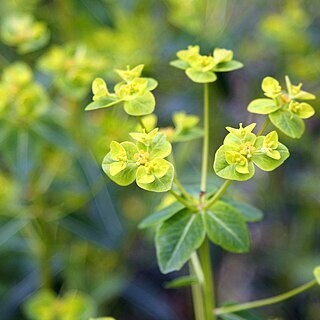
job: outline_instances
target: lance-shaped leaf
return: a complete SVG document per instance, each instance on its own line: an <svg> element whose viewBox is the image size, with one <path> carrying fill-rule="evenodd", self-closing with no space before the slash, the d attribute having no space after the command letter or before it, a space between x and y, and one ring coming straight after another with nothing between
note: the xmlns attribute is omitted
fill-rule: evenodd
<svg viewBox="0 0 320 320"><path fill-rule="evenodd" d="M204 214L205 227L208 235L211 241L225 249L229 251L237 253L248 252L250 244L248 229L245 221L241 214L235 208L228 204L221 201L217 201L212 207L207 210Z"/></svg>
<svg viewBox="0 0 320 320"><path fill-rule="evenodd" d="M197 277L195 276L185 276L178 278L166 283L165 286L165 288L178 288L191 286L191 285L199 283L199 281Z"/></svg>
<svg viewBox="0 0 320 320"><path fill-rule="evenodd" d="M241 214L245 221L250 222L255 222L259 221L263 219L263 212L259 209L249 204L232 199L224 199L223 202L225 202L234 208Z"/></svg>
<svg viewBox="0 0 320 320"><path fill-rule="evenodd" d="M107 96L105 97L100 98L97 100L92 102L88 105L86 106L85 111L89 111L98 109L107 108L115 105L123 101L113 96Z"/></svg>
<svg viewBox="0 0 320 320"><path fill-rule="evenodd" d="M161 272L167 273L181 269L184 264L189 260L192 253L199 248L203 241L205 236L205 230L202 217L199 213L195 214L191 213L188 209L184 209L163 223L157 231L156 236L156 246L158 262Z"/></svg>
<svg viewBox="0 0 320 320"><path fill-rule="evenodd" d="M274 101L275 100L263 98L265 99L256 99L254 100L248 105L247 110L252 113L259 114L269 114L281 108L281 104L277 105L278 104Z"/></svg>
<svg viewBox="0 0 320 320"><path fill-rule="evenodd" d="M138 227L141 229L147 228L161 223L167 220L180 211L184 208L184 205L177 201L168 206L154 213L153 213L141 221L141 222Z"/></svg>
<svg viewBox="0 0 320 320"><path fill-rule="evenodd" d="M280 130L285 134L292 138L300 138L305 130L305 126L303 120L299 117L290 111L281 109L274 112L269 115L269 117L272 123Z"/></svg>

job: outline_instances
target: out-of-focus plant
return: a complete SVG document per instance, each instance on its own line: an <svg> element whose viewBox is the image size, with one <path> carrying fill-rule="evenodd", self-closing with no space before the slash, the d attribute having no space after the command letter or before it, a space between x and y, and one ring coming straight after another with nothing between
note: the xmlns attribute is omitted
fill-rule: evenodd
<svg viewBox="0 0 320 320"><path fill-rule="evenodd" d="M247 303L216 308L215 304L209 246L209 240L227 250L236 253L248 252L251 247L247 223L261 220L263 216L259 210L246 203L237 202L225 194L232 181L246 181L255 175L255 165L264 171L272 171L281 165L290 155L286 146L279 142L278 134L275 130L263 135L271 120L276 127L291 137L300 138L304 130L304 125L301 119L311 117L315 110L309 105L299 101L313 99L314 95L301 90L301 85L293 86L286 76L287 92L283 91L277 80L267 76L261 86L268 99L256 99L247 107L250 112L270 115L258 132L254 134L255 122L244 127L241 123L238 129L230 127L221 147L216 151L213 168L218 177L226 179L222 185L212 190L207 190L209 138L210 123L209 84L217 80L216 73L236 70L242 67L241 63L233 60L233 51L219 48L213 50L213 55L200 55L200 46L189 46L187 50L182 50L177 53L179 59L170 63L175 67L185 70L186 74L193 82L204 84L204 117L202 162L200 191L190 191L182 185L176 174L173 164L163 159L171 154L171 144L166 139L166 128L163 132L155 127L155 118L150 116L154 108L154 104L144 97L155 87L157 82L141 78L142 65L131 69L116 71L125 82L116 85L114 94L110 93L105 82L99 78L95 79L92 86L94 102L88 105L86 110L105 108L123 102L125 111L131 115L136 116L142 132L129 133L134 142L128 141L119 143L115 141L110 142L110 150L103 162L102 167L111 180L122 186L130 185L135 179L139 187L148 191L159 192L169 191L176 200L168 206L149 216L141 222L140 228L156 227L155 243L160 270L164 273L180 270L186 262L190 262L190 276L177 279L171 283L169 287L192 286L195 315L197 320L205 319L209 320L225 314L230 314L279 302L306 290L315 285L318 280L313 280L302 286L279 296ZM177 113L174 118L177 130L185 123L185 128L194 127L197 123L197 118L188 117L183 113ZM173 141L172 128L167 137ZM129 102L130 111L125 105ZM300 127L296 125L298 118ZM314 275L318 278L317 270ZM141 115L150 115L145 118Z"/></svg>
<svg viewBox="0 0 320 320"><path fill-rule="evenodd" d="M87 87L94 77L101 73L101 71L107 66L107 61L105 57L97 52L93 49L84 44L70 44L63 47L57 46L52 48L40 59L39 64L40 69L48 73L52 74L55 86L62 94L75 100L83 98L87 91Z"/></svg>
<svg viewBox="0 0 320 320"><path fill-rule="evenodd" d="M25 313L30 320L86 320L95 313L95 306L94 301L87 296L79 292L67 292L61 297L57 297L54 292L47 290L43 290L31 297L24 306Z"/></svg>
<svg viewBox="0 0 320 320"><path fill-rule="evenodd" d="M33 17L28 14L21 14L10 15L3 20L1 26L1 38L5 44L17 47L19 53L24 54L31 52L43 47L48 42L49 38L49 32L47 26L42 22L35 21Z"/></svg>
<svg viewBox="0 0 320 320"><path fill-rule="evenodd" d="M7 122L14 123L18 126L28 125L44 113L45 113L48 108L49 101L44 88L39 84L34 81L32 71L28 65L21 62L17 62L4 69L0 84L0 97L1 95L0 107L1 117L5 119Z"/></svg>

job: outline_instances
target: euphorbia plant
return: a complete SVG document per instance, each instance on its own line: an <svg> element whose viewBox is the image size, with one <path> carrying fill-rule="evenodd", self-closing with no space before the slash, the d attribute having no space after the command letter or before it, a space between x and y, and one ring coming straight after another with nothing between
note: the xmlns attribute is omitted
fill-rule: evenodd
<svg viewBox="0 0 320 320"><path fill-rule="evenodd" d="M262 81L262 89L268 98L255 100L249 104L248 111L269 116L260 129L255 132L256 123L244 125L240 123L238 128L226 127L228 132L221 147L216 152L213 163L214 172L226 181L220 186L208 191L207 177L213 173L208 172L209 164L213 160L209 155L209 134L210 122L209 87L217 78L217 73L233 71L242 67L240 62L233 60L233 51L216 47L212 55L201 55L199 46L189 46L187 50L182 50L177 53L179 59L171 62L172 66L185 70L186 75L194 82L203 84L204 90L204 101L203 130L197 127L198 120L196 116L186 114L182 112L174 115L175 128L154 128L156 122L152 114L155 103L154 97L150 91L156 88L157 82L153 79L141 77L142 65L124 70L115 70L123 80L114 86L114 93L110 93L103 79L98 78L93 81L93 102L87 106L86 110L106 108L123 103L124 109L129 115L136 116L141 130L130 134L133 141L118 142L111 141L110 150L103 161L102 167L111 180L124 187L135 181L140 188L154 192L170 192L176 200L168 206L144 219L140 224L140 228L156 227L155 242L159 267L163 274L179 270L189 261L190 276L175 280L170 286L192 285L195 319L215 319L217 315L223 315L278 302L304 291L319 282L319 270L315 270L315 280L279 296L247 303L216 308L215 303L212 271L209 245L210 241L230 252L241 253L249 251L250 241L247 223L262 220L262 212L249 204L236 201L225 192L233 181L243 181L251 179L255 173L256 167L264 171L272 171L279 167L290 156L287 147L281 143L276 130L266 131L270 121L281 131L291 137L296 138L300 137L304 130L303 120L313 115L314 111L310 105L302 101L316 98L313 95L301 90L301 85L294 86L286 76L287 91L283 90L278 81L268 76ZM177 176L173 164L164 158L169 156L173 159L171 143L191 140L203 136L201 180L200 188L184 187Z"/></svg>

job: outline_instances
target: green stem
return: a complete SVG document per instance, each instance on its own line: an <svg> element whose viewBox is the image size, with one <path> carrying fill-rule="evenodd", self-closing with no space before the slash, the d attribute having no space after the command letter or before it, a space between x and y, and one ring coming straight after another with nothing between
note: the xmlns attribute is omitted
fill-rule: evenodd
<svg viewBox="0 0 320 320"><path fill-rule="evenodd" d="M191 210L192 212L196 212L197 210L197 208L191 203L187 200L182 197L177 193L174 190L170 189L172 190L167 191L171 194L180 202L187 208Z"/></svg>
<svg viewBox="0 0 320 320"><path fill-rule="evenodd" d="M232 180L226 180L219 189L210 200L206 203L205 208L206 209L210 208L213 204L221 198L228 188L232 182Z"/></svg>
<svg viewBox="0 0 320 320"><path fill-rule="evenodd" d="M181 194L187 199L192 202L194 202L194 200L191 196L186 190L176 175L174 177L173 183L174 181L174 183L177 187Z"/></svg>
<svg viewBox="0 0 320 320"><path fill-rule="evenodd" d="M200 284L203 284L204 280L203 270L202 269L201 264L199 260L198 256L196 252L194 252L191 256L191 262L194 270L198 280Z"/></svg>
<svg viewBox="0 0 320 320"><path fill-rule="evenodd" d="M317 284L317 280L313 280L309 282L307 282L307 283L287 292L273 297L255 301L249 302L242 304L235 305L224 307L219 308L215 310L215 314L218 315L246 310L265 306L281 302L292 297L301 293L309 289Z"/></svg>
<svg viewBox="0 0 320 320"><path fill-rule="evenodd" d="M180 181L177 174L177 170L175 169L175 173L173 182L176 186L182 195L188 200L192 203L194 203L195 199L188 193ZM174 167L176 168L174 155L172 150L171 154L168 156L168 160L172 163Z"/></svg>
<svg viewBox="0 0 320 320"><path fill-rule="evenodd" d="M205 320L203 307L203 297L201 289L201 285L197 283L198 284L194 284L191 286L192 294L193 306L195 318L195 320ZM189 263L190 275L195 276L197 277L197 273L191 257L191 261L189 261Z"/></svg>
<svg viewBox="0 0 320 320"><path fill-rule="evenodd" d="M267 119L265 121L257 134L257 136L263 135L262 134L266 129L270 123L270 120L268 116Z"/></svg>
<svg viewBox="0 0 320 320"><path fill-rule="evenodd" d="M206 320L216 320L215 314L211 311L215 309L215 301L213 284L212 265L211 267L210 250L209 241L207 237L206 237L203 243L199 249L199 253L200 255L203 273L204 277L203 288L204 301L205 317Z"/></svg>
<svg viewBox="0 0 320 320"><path fill-rule="evenodd" d="M208 166L209 144L209 87L208 83L205 83L204 86L204 137L203 141L202 162L201 178L200 195L200 204L204 202L207 184L207 174Z"/></svg>
<svg viewBox="0 0 320 320"><path fill-rule="evenodd" d="M213 279L211 262L210 253L209 241L206 236L203 243L199 249L200 259L202 267L204 279L202 286L203 291L204 303L204 311L206 320L215 320L216 318L213 312L215 305L214 296ZM209 90L209 84L205 82L204 87L204 113L203 117L204 121L204 132L203 145L202 158L201 181L199 199L200 204L200 208L204 208L205 200L205 196L207 189L207 174L208 168L209 146Z"/></svg>
<svg viewBox="0 0 320 320"><path fill-rule="evenodd" d="M141 116L137 116L138 121L142 129L144 129L146 133L147 133L147 132L146 128L144 124Z"/></svg>

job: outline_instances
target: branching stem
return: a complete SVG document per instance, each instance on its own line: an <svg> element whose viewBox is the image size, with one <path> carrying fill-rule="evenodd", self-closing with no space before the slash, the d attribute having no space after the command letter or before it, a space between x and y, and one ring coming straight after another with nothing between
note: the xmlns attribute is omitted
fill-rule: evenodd
<svg viewBox="0 0 320 320"><path fill-rule="evenodd" d="M214 313L217 315L221 315L223 314L237 312L245 310L252 309L278 303L301 293L309 289L317 284L317 280L313 280L309 282L308 282L303 285L300 286L285 293L272 297L264 299L254 301L241 304L217 308Z"/></svg>

